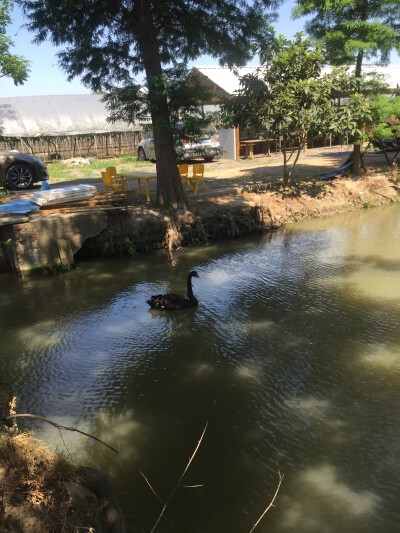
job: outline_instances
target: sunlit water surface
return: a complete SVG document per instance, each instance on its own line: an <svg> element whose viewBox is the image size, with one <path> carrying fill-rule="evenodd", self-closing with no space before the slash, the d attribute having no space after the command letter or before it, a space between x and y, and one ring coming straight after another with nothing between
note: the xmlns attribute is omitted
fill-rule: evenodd
<svg viewBox="0 0 400 533"><path fill-rule="evenodd" d="M201 487L176 489L156 530L163 533L248 533L273 497L281 473L284 477L275 505L262 520L258 531L325 533L399 531L400 433L400 208L396 206L301 223L280 234L175 251L172 262L166 252L81 264L76 270L60 275L20 280L4 274L0 279L1 380L10 383L18 398L18 411L38 414L97 436L119 450L119 456L88 437L63 431L64 443L55 427L20 420L20 426L34 429L39 437L60 450L68 450L75 462L98 468L110 478L124 511L128 532L150 532L162 508L143 475L162 501L167 501L208 423L202 443L182 483ZM167 291L185 293L187 272L194 267L202 277L193 284L200 303L198 309L166 313L151 311L145 301L152 294Z"/></svg>

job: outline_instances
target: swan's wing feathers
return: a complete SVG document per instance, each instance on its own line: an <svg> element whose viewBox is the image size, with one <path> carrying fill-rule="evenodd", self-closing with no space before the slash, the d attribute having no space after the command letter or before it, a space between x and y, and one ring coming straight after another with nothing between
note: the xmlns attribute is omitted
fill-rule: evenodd
<svg viewBox="0 0 400 533"><path fill-rule="evenodd" d="M157 295L152 296L150 300L147 300L147 303L152 307L158 309L172 309L172 310L181 308L188 307L188 303L190 306L190 301L186 298L180 295L169 293L171 294Z"/></svg>

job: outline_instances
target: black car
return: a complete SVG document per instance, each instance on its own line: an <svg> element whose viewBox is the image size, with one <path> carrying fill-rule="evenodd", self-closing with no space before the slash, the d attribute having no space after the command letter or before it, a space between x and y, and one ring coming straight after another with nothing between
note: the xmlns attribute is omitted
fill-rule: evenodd
<svg viewBox="0 0 400 533"><path fill-rule="evenodd" d="M31 188L34 183L49 179L46 165L39 159L33 156L21 153L9 151L0 151L0 184L5 183L8 188L16 190L23 190Z"/></svg>

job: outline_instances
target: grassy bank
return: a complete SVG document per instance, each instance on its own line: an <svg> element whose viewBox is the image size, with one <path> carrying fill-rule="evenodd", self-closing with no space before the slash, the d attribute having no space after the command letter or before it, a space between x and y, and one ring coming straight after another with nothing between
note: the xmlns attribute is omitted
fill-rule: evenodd
<svg viewBox="0 0 400 533"><path fill-rule="evenodd" d="M52 183L68 181L72 181L95 178L101 179L101 171L104 171L107 166L116 166L119 172L128 172L134 169L152 167L153 163L149 161L140 162L136 156L123 155L122 157L111 159L99 159L90 158L90 164L85 166L79 165L66 166L59 161L48 164L48 172Z"/></svg>

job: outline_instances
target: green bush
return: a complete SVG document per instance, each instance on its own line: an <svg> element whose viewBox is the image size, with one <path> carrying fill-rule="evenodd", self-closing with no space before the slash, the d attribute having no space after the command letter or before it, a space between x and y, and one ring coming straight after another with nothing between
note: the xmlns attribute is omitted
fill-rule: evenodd
<svg viewBox="0 0 400 533"><path fill-rule="evenodd" d="M395 118L400 118L400 96L393 97L389 97L385 95L380 94L373 97L369 100L369 103L372 114L372 118L375 123L380 123L387 119L397 117Z"/></svg>
<svg viewBox="0 0 400 533"><path fill-rule="evenodd" d="M372 118L375 125L370 129L369 138L373 141L378 142L383 139L392 140L400 138L400 126L395 123L399 121L400 113L400 96L393 97L389 97L385 95L379 95L372 97L369 103L372 114Z"/></svg>
<svg viewBox="0 0 400 533"><path fill-rule="evenodd" d="M373 141L378 142L383 139L392 140L396 139L400 137L400 127L392 127L385 123L375 125L370 134L370 139Z"/></svg>

